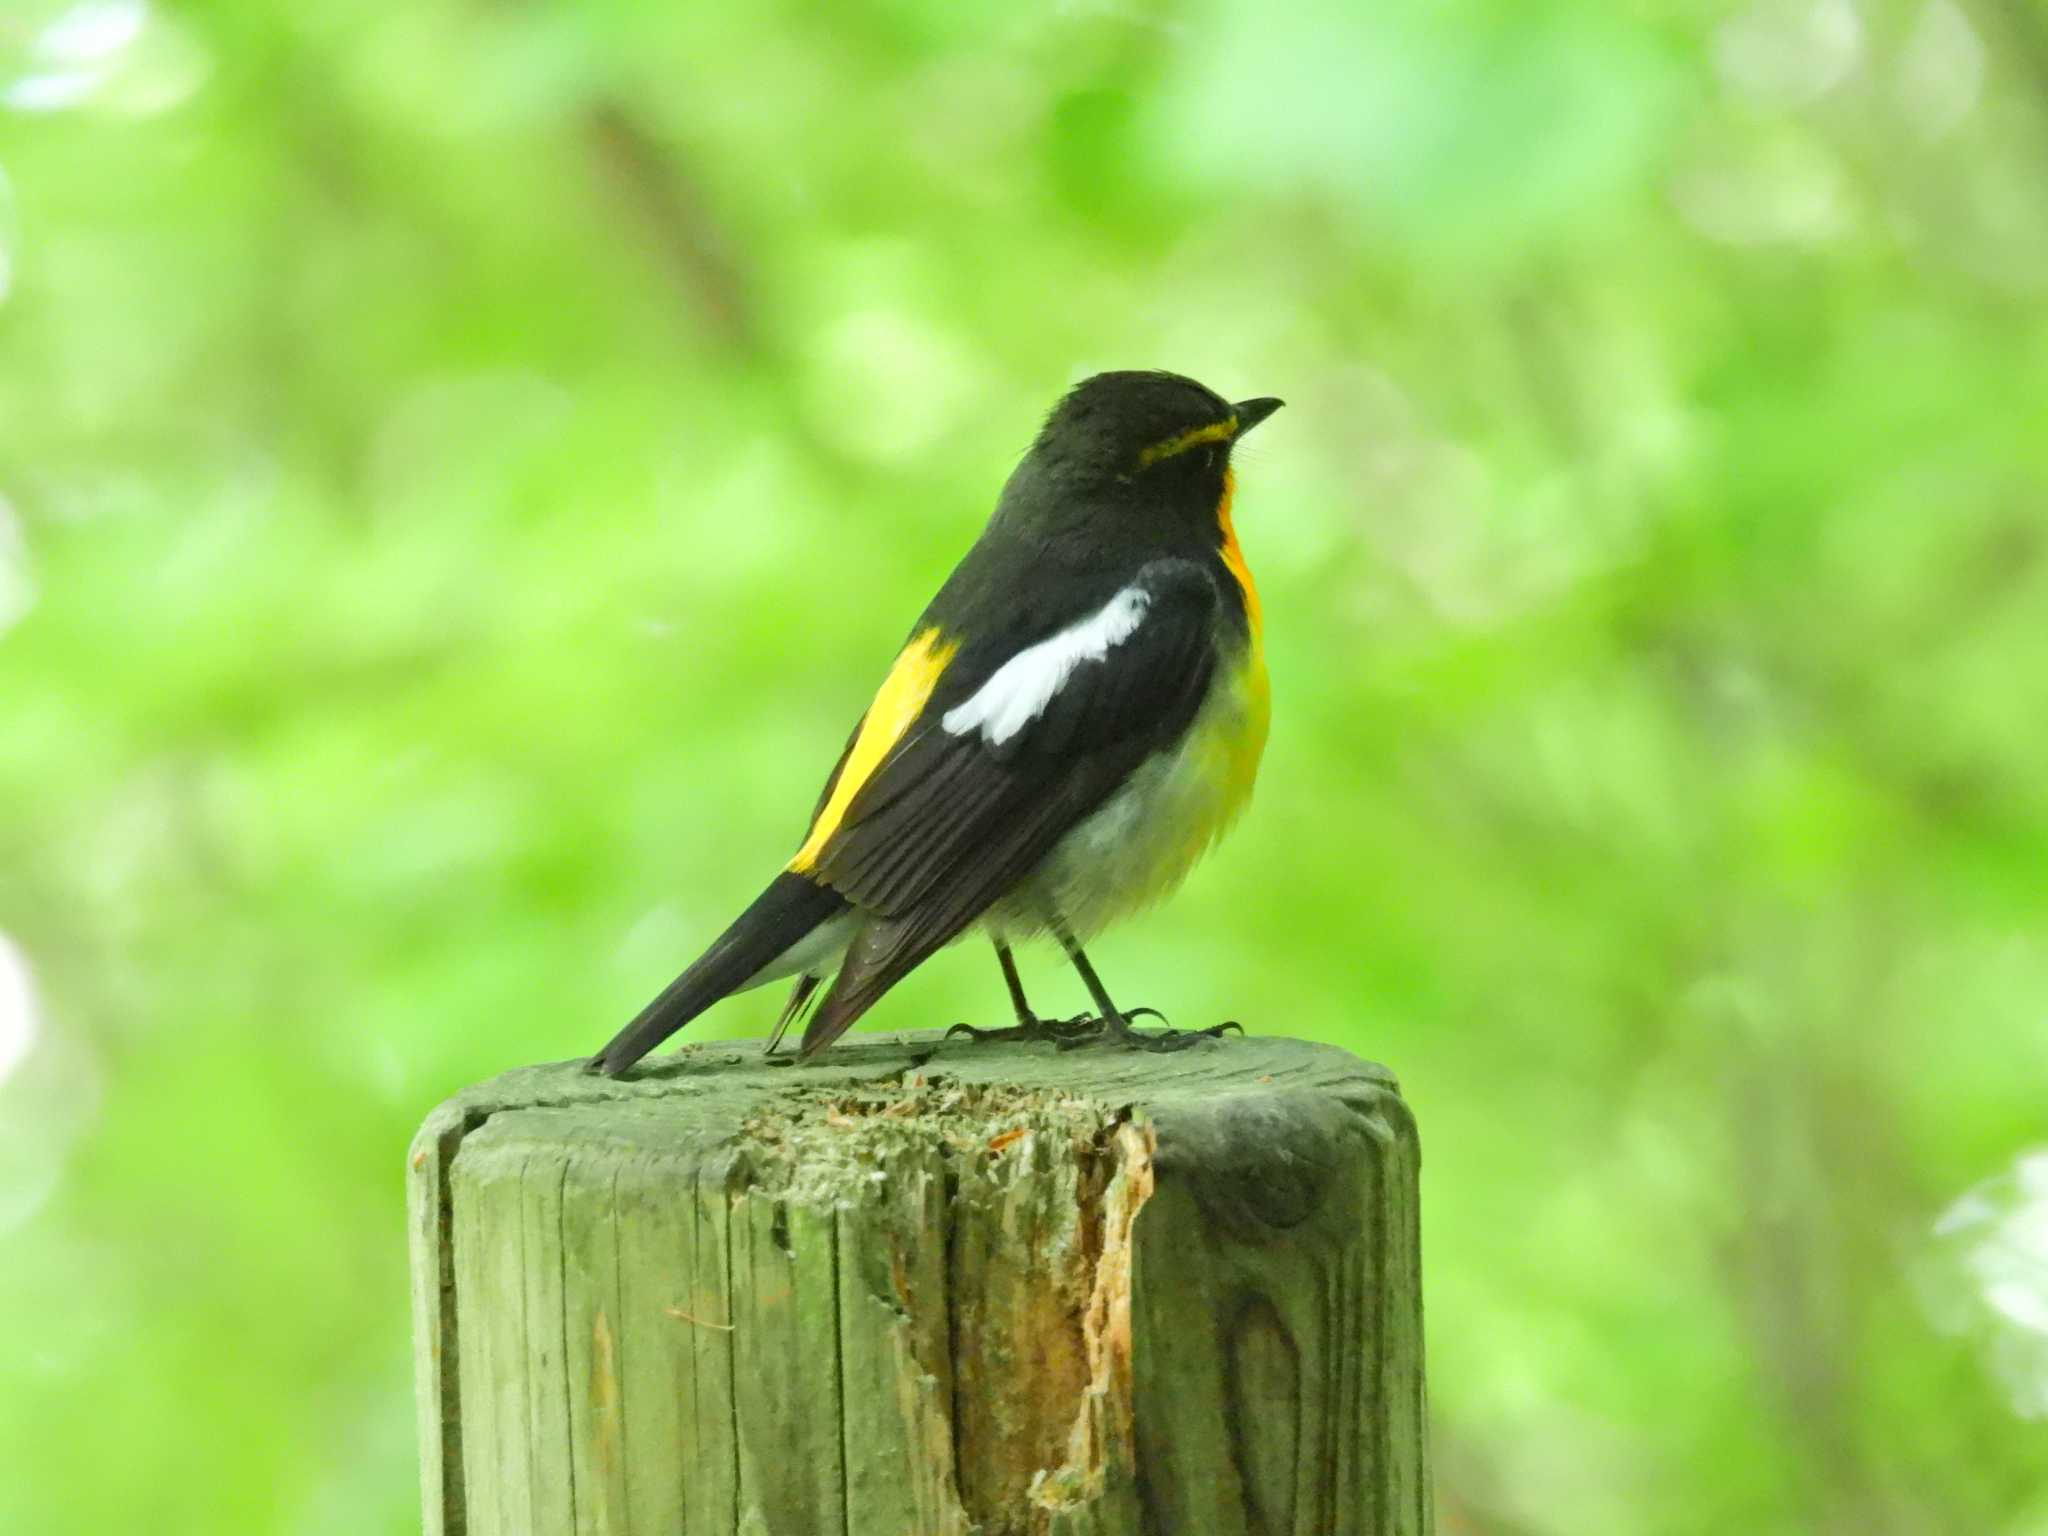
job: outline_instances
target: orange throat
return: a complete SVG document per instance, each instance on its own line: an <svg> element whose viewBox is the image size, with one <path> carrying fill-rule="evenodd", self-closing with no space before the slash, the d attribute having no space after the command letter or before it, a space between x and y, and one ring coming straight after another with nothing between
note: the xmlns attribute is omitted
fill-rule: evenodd
<svg viewBox="0 0 2048 1536"><path fill-rule="evenodd" d="M1258 594L1234 529L1231 513L1235 487L1234 471L1225 469L1223 488L1217 514L1222 537L1221 558L1241 589L1252 644L1257 647L1262 633L1262 613Z"/></svg>

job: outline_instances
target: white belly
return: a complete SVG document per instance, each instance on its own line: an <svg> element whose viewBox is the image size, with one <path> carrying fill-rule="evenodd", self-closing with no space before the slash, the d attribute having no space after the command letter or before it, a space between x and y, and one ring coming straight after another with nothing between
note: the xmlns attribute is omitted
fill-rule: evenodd
<svg viewBox="0 0 2048 1536"><path fill-rule="evenodd" d="M1113 922L1169 895L1242 811L1248 801L1267 732L1269 706L1263 665L1254 651L1232 677L1219 680L1180 746L1143 762L1121 790L1061 839L1018 894L992 908L986 924L1002 935L1020 938L1043 928L1046 902L1084 942Z"/></svg>

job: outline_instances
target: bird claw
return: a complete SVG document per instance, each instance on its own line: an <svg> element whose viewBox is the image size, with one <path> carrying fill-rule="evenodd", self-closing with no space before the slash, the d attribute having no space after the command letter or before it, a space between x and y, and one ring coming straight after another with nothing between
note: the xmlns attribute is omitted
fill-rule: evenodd
<svg viewBox="0 0 2048 1536"><path fill-rule="evenodd" d="M1157 1034L1142 1034L1132 1030L1122 1043L1128 1048L1157 1052L1171 1052L1186 1049L1204 1040L1219 1041L1226 1031L1235 1031L1242 1037L1245 1033L1243 1026L1233 1019L1203 1029L1183 1031L1169 1029Z"/></svg>
<svg viewBox="0 0 2048 1536"><path fill-rule="evenodd" d="M1184 1031L1170 1028L1156 1032L1144 1032L1130 1027L1130 1020L1147 1015L1164 1020L1164 1016L1152 1007L1128 1010L1123 1016L1093 1021L1098 1028L1086 1038L1061 1039L1060 1049L1073 1049L1098 1039L1125 1049L1164 1053L1187 1049L1205 1040L1219 1040L1226 1031L1235 1030L1241 1037L1245 1032L1241 1024L1233 1019L1205 1029Z"/></svg>
<svg viewBox="0 0 2048 1536"><path fill-rule="evenodd" d="M1082 1043L1100 1029L1100 1021L1084 1016L1066 1020L1051 1020L1032 1018L1009 1027L989 1029L976 1027L963 1022L954 1024L946 1032L942 1039L964 1038L975 1043L1006 1041L1027 1043L1050 1041L1063 1048Z"/></svg>

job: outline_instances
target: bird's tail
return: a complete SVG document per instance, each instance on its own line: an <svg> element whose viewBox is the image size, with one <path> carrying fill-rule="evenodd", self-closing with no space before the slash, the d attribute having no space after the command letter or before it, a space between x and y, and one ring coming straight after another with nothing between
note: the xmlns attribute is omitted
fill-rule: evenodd
<svg viewBox="0 0 2048 1536"><path fill-rule="evenodd" d="M589 1063L590 1069L618 1077L677 1030L720 999L755 982L773 979L761 973L845 909L848 903L835 892L795 873L782 872L709 949L648 1005Z"/></svg>

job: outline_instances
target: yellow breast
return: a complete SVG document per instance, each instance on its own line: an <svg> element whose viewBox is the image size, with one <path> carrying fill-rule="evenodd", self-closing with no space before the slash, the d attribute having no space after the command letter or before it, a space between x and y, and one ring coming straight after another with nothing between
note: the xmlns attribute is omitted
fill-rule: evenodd
<svg viewBox="0 0 2048 1536"><path fill-rule="evenodd" d="M1257 590L1235 532L1231 513L1235 487L1234 472L1226 468L1218 514L1222 538L1221 559L1240 586L1247 620L1247 648L1235 686L1242 699L1239 727L1218 745L1224 779L1230 787L1228 811L1217 835L1242 811L1250 795L1270 726L1270 683L1263 656L1261 607Z"/></svg>

